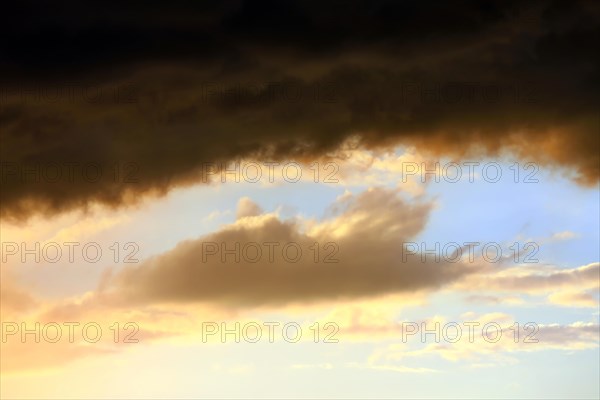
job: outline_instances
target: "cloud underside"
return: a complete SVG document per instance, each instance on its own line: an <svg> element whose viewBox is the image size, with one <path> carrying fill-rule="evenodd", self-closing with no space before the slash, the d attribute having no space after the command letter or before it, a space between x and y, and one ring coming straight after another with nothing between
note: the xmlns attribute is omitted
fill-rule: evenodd
<svg viewBox="0 0 600 400"><path fill-rule="evenodd" d="M50 9L36 30L6 20L5 28L16 41L3 45L4 62L0 66L7 81L0 110L1 160L20 170L56 163L99 166L103 173L98 182L89 183L77 172L73 180L33 183L7 175L1 195L3 218L22 220L34 214L53 214L98 202L115 207L134 202L143 194L164 194L174 187L199 182L203 163L224 162L246 157L261 160L295 159L303 162L331 155L349 144L368 149L410 145L424 153L461 158L507 150L528 161L574 169L578 182L591 185L599 179L599 64L595 45L599 31L599 6L593 2L512 4L504 1L477 8L471 3L444 6L444 21L437 21L419 4L356 3L356 7L332 8L314 3L281 5L258 2L214 7L202 16L178 4L170 13L149 8L150 22L130 23L126 9L110 21L108 9L75 24ZM87 84L94 88L86 101L79 93L72 102L64 93L57 101L37 101L23 91L38 87L61 88L75 83L76 91ZM135 185L113 177L114 162L135 164ZM116 102L114 88L125 88ZM86 47L74 38L86 38ZM37 53L54 57L33 58Z"/></svg>

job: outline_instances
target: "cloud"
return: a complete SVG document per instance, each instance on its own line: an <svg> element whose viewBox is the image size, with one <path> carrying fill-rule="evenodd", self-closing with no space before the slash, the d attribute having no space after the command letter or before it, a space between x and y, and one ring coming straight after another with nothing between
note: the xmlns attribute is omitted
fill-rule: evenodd
<svg viewBox="0 0 600 400"><path fill-rule="evenodd" d="M506 304L520 306L526 306L531 304L531 296L545 296L545 303L566 307L598 308L598 299L600 264L596 262L574 268L559 268L550 265L530 266L523 265L507 268L491 268L483 266L477 273L467 275L463 279L452 284L450 290L458 290L465 292L476 293L467 296L466 301L470 303Z"/></svg>
<svg viewBox="0 0 600 400"><path fill-rule="evenodd" d="M357 195L347 194L337 202L338 214L324 221L282 220L275 214L245 216L213 233L194 240L183 242L172 250L149 259L136 266L129 266L103 280L103 284L87 302L94 301L119 307L125 307L174 303L204 303L235 309L263 306L283 306L296 303L307 304L315 302L366 298L399 293L415 293L422 290L432 290L448 284L473 271L474 267L461 263L440 263L402 262L401 244L422 230L431 207L429 203L408 203L402 199L397 190L374 188ZM251 203L248 199L240 202L245 208ZM272 243L271 250L265 243Z"/></svg>
<svg viewBox="0 0 600 400"><path fill-rule="evenodd" d="M455 329L448 340L443 334L438 334L439 342L434 342L434 333L429 333L426 339L422 337L422 326L417 334L412 336L408 335L405 343L397 343L378 350L370 358L370 363L377 364L393 365L413 359L420 359L438 357L454 362L462 361L470 363L473 367L492 366L499 364L513 364L519 361L515 356L520 353L552 350L559 351L574 351L599 348L598 336L599 326L595 323L576 322L571 324L544 324L536 323L534 327L520 324L518 332L514 326L515 320L507 314L487 314L478 316L473 313L467 313L462 321L452 321L461 326L463 336L455 336ZM488 323L497 323L501 328L501 336L496 336L496 329L491 329L485 337L481 327ZM426 328L434 332L435 318L424 321ZM471 335L467 333L466 321L480 323L474 327ZM445 322L441 320L441 327Z"/></svg>
<svg viewBox="0 0 600 400"><path fill-rule="evenodd" d="M237 208L236 218L239 219L247 217L253 217L262 214L262 209L248 197L244 197L239 200Z"/></svg>
<svg viewBox="0 0 600 400"><path fill-rule="evenodd" d="M465 277L462 281L457 283L457 289L473 291L498 292L508 292L533 294L549 294L556 291L577 291L598 290L600 284L598 278L600 271L600 263L595 262L580 267L568 269L560 269L550 266L543 266L527 268L521 265L516 267L497 269L489 269L482 273Z"/></svg>
<svg viewBox="0 0 600 400"><path fill-rule="evenodd" d="M593 291L584 292L578 291L562 291L560 292L554 293L548 296L548 299L551 303L567 307L580 307L593 308L598 309L599 303L597 297L594 296Z"/></svg>
<svg viewBox="0 0 600 400"><path fill-rule="evenodd" d="M240 158L307 161L330 156L348 143L367 149L388 148L402 144L416 147L423 154L461 158L507 150L528 161L574 169L581 183L596 184L599 174L599 57L594 47L599 30L600 6L592 2L555 3L537 2L522 4L493 1L483 8L468 2L437 6L436 14L427 3L355 2L351 8L315 3L258 1L212 5L176 4L169 10L126 6L117 13L109 7L81 18L77 3L66 8L42 7L43 21L31 16L26 6L14 5L1 24L9 40L0 48L4 57L0 69L7 82L3 88L0 114L3 170L2 217L23 221L34 214L50 215L99 203L114 207L135 203L146 195L162 195L174 187L201 182L203 163L232 161ZM46 176L54 164L59 163L64 177L52 181Z"/></svg>
<svg viewBox="0 0 600 400"><path fill-rule="evenodd" d="M578 236L576 233L569 231L561 231L563 232L558 232L554 234L553 234L551 238L558 241L569 240L577 237Z"/></svg>

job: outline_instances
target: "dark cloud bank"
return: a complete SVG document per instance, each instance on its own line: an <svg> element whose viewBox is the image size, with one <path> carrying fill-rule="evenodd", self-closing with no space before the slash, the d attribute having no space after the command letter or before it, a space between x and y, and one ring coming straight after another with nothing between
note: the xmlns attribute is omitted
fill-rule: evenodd
<svg viewBox="0 0 600 400"><path fill-rule="evenodd" d="M2 170L1 217L20 221L34 214L52 214L98 201L113 206L131 202L144 193L164 193L174 186L198 182L202 164L240 158L309 160L330 154L352 138L354 144L368 149L407 144L438 156L467 157L470 153L493 154L505 148L525 160L574 169L581 184L596 184L599 175L600 85L599 59L600 7L597 2L359 2L311 2L250 1L246 2L130 2L118 5L101 2L42 4L15 3L6 7L1 17L0 71L2 78L0 129ZM63 176L55 180L57 163Z"/></svg>

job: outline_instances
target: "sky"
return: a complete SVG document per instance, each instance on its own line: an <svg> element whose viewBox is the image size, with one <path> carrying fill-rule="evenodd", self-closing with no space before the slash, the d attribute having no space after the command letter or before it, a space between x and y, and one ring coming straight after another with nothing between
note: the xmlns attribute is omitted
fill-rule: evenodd
<svg viewBox="0 0 600 400"><path fill-rule="evenodd" d="M9 399L242 398L598 398L600 394L600 171L599 56L595 48L600 30L600 7L594 2L339 2L211 1L106 3L10 4L2 17L0 101L0 397Z"/></svg>

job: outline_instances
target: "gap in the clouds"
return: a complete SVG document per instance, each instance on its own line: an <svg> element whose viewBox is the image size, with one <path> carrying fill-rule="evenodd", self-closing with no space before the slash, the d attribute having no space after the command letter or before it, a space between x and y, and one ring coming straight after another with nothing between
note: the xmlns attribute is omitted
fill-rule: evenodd
<svg viewBox="0 0 600 400"><path fill-rule="evenodd" d="M450 183L441 179L439 183L431 182L427 184L426 197L435 201L436 207L432 212L426 229L414 241L430 243L466 242L497 243L507 247L517 242L522 247L523 243L534 242L540 245L536 257L540 263L549 263L564 267L572 268L598 261L598 244L600 239L597 225L600 218L599 209L599 192L597 187L582 187L562 174L540 167L536 175L537 183L515 183L512 175L493 184L479 178L472 183L462 180L456 183ZM504 171L510 172L515 160L476 160L483 163L497 162Z"/></svg>
<svg viewBox="0 0 600 400"><path fill-rule="evenodd" d="M421 183L420 179L409 189L401 176L403 162L418 162L411 149L399 148L391 152L375 153L358 151L345 162L341 162L340 184L326 184L303 180L295 183L285 182L273 185L243 182L203 184L177 189L154 201L147 200L137 208L126 208L113 211L96 209L89 218L91 222L102 220L112 221L91 230L84 240L106 244L136 242L139 246L137 257L140 261L168 251L184 240L192 240L218 230L223 225L235 222L237 202L246 196L267 212L278 212L281 219L299 217L319 220L329 217L329 208L346 190L356 195L375 185L399 189L398 195L405 200L433 201L436 205L430 215L425 229L415 238L414 242L496 242L508 246L515 242L540 241L539 263L551 263L561 267L573 268L598 260L598 246L599 194L597 188L583 188L556 171L539 168L535 176L539 183L514 182L514 162L526 165L522 161L510 159L487 159L471 160L482 164L497 162L505 175L496 183L489 183L479 175L472 183L467 179L450 182L443 178L438 182ZM91 265L68 265L69 282L50 268L38 265L27 265L17 271L38 288L41 295L75 294L94 289L105 268L120 269L122 264L100 263ZM55 219L59 226L67 220L76 225L77 219L62 217ZM451 160L438 160L443 165ZM46 233L53 230L44 228Z"/></svg>

